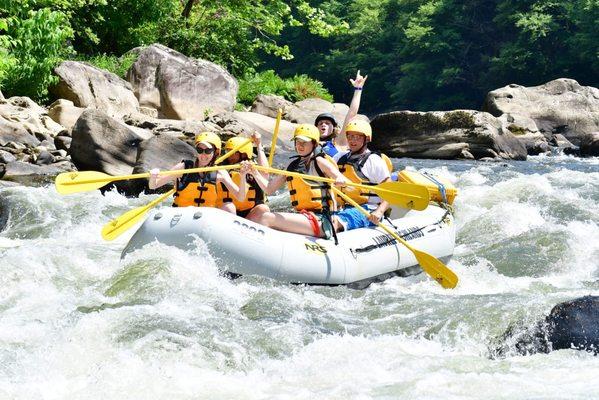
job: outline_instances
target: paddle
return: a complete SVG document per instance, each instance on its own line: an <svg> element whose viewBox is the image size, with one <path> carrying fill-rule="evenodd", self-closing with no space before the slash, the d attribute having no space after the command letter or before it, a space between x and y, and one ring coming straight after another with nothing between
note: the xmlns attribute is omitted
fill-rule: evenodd
<svg viewBox="0 0 599 400"><path fill-rule="evenodd" d="M106 224L104 226L102 230L102 237L108 241L113 240L139 221L149 210L176 192L175 188L171 190L144 206L136 208L125 213ZM215 159L215 164L219 164L252 140L248 138L216 160ZM198 170L208 171L208 169L213 170L231 169L238 168L239 164L234 164L236 165L213 167L197 168L185 170L179 170L179 174L181 171L190 172L203 172ZM145 174L137 174L141 175Z"/></svg>
<svg viewBox="0 0 599 400"><path fill-rule="evenodd" d="M429 192L426 186L402 182L396 182L388 181L374 186L348 182L347 185L359 188L373 192L383 199L391 203L408 209L423 210L427 208L430 200ZM334 183L335 179L304 174L283 170L255 165L255 169L266 172L302 178L307 180Z"/></svg>
<svg viewBox="0 0 599 400"><path fill-rule="evenodd" d="M409 244L395 232L388 227L380 223L376 224L399 242L405 246L413 253L421 267L426 273L445 288L453 288L457 285L458 279L457 275L436 258L429 254L414 248ZM340 190L332 186L332 190L350 204L367 216L369 215L369 212L363 208L352 199Z"/></svg>
<svg viewBox="0 0 599 400"><path fill-rule="evenodd" d="M271 166L273 162L275 151L276 146L277 138L279 132L279 128L282 116L282 110L280 107L277 114L275 126L271 143L270 152L268 161L268 165Z"/></svg>

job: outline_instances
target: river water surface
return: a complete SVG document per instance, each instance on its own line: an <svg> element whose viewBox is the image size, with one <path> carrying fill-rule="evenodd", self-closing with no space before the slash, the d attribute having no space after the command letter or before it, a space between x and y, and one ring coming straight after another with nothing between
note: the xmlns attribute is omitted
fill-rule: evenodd
<svg viewBox="0 0 599 400"><path fill-rule="evenodd" d="M0 188L0 221L7 220L0 234L0 399L486 399L599 399L599 357L573 350L523 356L509 353L504 359L491 357L499 337L511 323L534 323L559 302L586 295L599 295L599 158L534 157L525 162L493 163L396 159L396 163L448 177L460 190L456 201L457 247L449 266L461 279L456 289L445 290L431 280L394 278L360 291L339 287L290 286L259 277L245 277L232 281L221 276L217 264L205 244L192 254L157 244L145 248L120 261L120 253L134 230L112 242L104 242L99 234L104 223L130 209L147 203L154 195L130 200L112 192L103 197L99 192L60 196L52 186Z"/></svg>

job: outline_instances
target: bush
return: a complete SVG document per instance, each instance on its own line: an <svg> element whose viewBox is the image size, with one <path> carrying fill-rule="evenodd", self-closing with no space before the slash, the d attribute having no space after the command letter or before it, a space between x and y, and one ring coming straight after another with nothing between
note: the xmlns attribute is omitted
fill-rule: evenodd
<svg viewBox="0 0 599 400"><path fill-rule="evenodd" d="M4 43L0 43L0 55L4 58L6 54L5 62L0 62L0 68L4 69L0 72L1 84L8 95L17 95L28 96L38 100L46 99L49 85L53 84L57 79L52 70L71 50L66 41L73 37L73 32L64 14L60 12L45 8L34 11L29 11L23 16L15 16L5 19L2 27L7 31Z"/></svg>
<svg viewBox="0 0 599 400"><path fill-rule="evenodd" d="M258 94L272 94L281 96L290 101L294 102L313 97L320 98L329 101L333 101L332 95L323 87L322 83L305 75L297 75L291 78L284 79L279 76L272 70L269 70L261 72L247 75L238 81L240 85L238 96L238 102L245 105L251 105Z"/></svg>
<svg viewBox="0 0 599 400"><path fill-rule="evenodd" d="M137 59L137 55L132 53L128 53L120 57L112 55L101 54L86 58L81 58L80 61L84 61L95 66L96 67L110 72L124 79L128 70Z"/></svg>

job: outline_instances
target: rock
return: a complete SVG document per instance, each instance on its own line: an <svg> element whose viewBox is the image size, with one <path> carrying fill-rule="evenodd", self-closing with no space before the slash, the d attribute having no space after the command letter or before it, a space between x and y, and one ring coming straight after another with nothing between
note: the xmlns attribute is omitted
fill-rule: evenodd
<svg viewBox="0 0 599 400"><path fill-rule="evenodd" d="M158 116L158 110L154 109L156 108L144 107L139 107L139 113L148 116L152 118L157 118Z"/></svg>
<svg viewBox="0 0 599 400"><path fill-rule="evenodd" d="M36 161L36 165L48 165L52 164L55 160L51 153L47 151L42 151L37 157Z"/></svg>
<svg viewBox="0 0 599 400"><path fill-rule="evenodd" d="M325 112L332 113L340 126L342 124L349 109L347 105L340 103L331 103L325 100L316 98L310 98L295 103L291 106L286 108L286 112L283 118L288 121L295 123L306 123L313 124L318 115Z"/></svg>
<svg viewBox="0 0 599 400"><path fill-rule="evenodd" d="M551 135L546 136L541 132L538 129L535 122L531 118L521 115L503 114L497 118L502 124L502 128L504 132L508 131L512 133L526 148L528 155L535 155L552 152L548 141L552 139Z"/></svg>
<svg viewBox="0 0 599 400"><path fill-rule="evenodd" d="M522 160L527 158L526 149L509 131L503 131L501 121L487 113L470 110L442 111L429 112L399 111L377 115L371 122L373 129L373 137L372 148L383 152L390 156L399 157L453 159L455 158L472 157L479 159L485 157Z"/></svg>
<svg viewBox="0 0 599 400"><path fill-rule="evenodd" d="M500 344L491 353L495 356L503 356L513 353L528 355L540 352L546 353L561 349L574 349L583 350L599 354L599 296L586 296L569 301L557 304L544 319L531 326L527 326L520 323L510 326L500 339Z"/></svg>
<svg viewBox="0 0 599 400"><path fill-rule="evenodd" d="M0 164L6 164L17 160L16 158L13 154L9 152L4 150L0 150Z"/></svg>
<svg viewBox="0 0 599 400"><path fill-rule="evenodd" d="M555 134L553 138L550 143L557 147L561 151L562 151L566 154L578 154L579 150L579 146L575 146L562 135L560 134Z"/></svg>
<svg viewBox="0 0 599 400"><path fill-rule="evenodd" d="M195 136L197 134L203 131L219 132L221 129L215 124L211 122L202 122L189 120L185 121L164 119L156 119L140 113L133 113L124 117L124 121L127 125L145 129L150 131L155 135L167 135L179 138L187 137L192 140Z"/></svg>
<svg viewBox="0 0 599 400"><path fill-rule="evenodd" d="M289 108L293 106L293 103L280 96L274 95L269 95L259 94L254 101L252 105L250 110L251 112L261 114L272 118L276 118L278 113L278 109L281 109L285 115Z"/></svg>
<svg viewBox="0 0 599 400"><path fill-rule="evenodd" d="M532 87L525 87L513 84L507 86L488 93L482 109L496 116L507 114L516 117L526 118L533 121L539 131L549 139L554 134L561 134L576 146L580 145L581 135L599 130L599 89L581 86L575 80L562 78L551 81L543 85ZM531 129L527 126L522 126L523 129Z"/></svg>
<svg viewBox="0 0 599 400"><path fill-rule="evenodd" d="M131 173L136 160L138 146L142 139L124 124L112 118L102 111L98 110L85 110L73 127L70 153L73 161L79 170L88 170L101 171L111 175L125 175Z"/></svg>
<svg viewBox="0 0 599 400"><path fill-rule="evenodd" d="M48 112L49 117L57 123L65 128L70 131L85 108L77 107L74 105L72 101L64 99L59 99L50 105Z"/></svg>
<svg viewBox="0 0 599 400"><path fill-rule="evenodd" d="M581 137L580 150L580 156L591 156L595 157L599 156L599 132L595 132L586 134Z"/></svg>
<svg viewBox="0 0 599 400"><path fill-rule="evenodd" d="M72 101L76 107L97 109L105 112L109 117L121 117L126 114L137 111L139 104L133 92L130 84L113 73L99 69L87 63L74 61L63 61L54 71L59 78L59 83L51 88L51 92L57 97Z"/></svg>
<svg viewBox="0 0 599 400"><path fill-rule="evenodd" d="M12 121L8 121L0 116L0 146L7 146L11 143L15 144L18 143L24 147L29 146L33 147L38 145L40 142L36 137L32 135L20 124Z"/></svg>
<svg viewBox="0 0 599 400"><path fill-rule="evenodd" d="M47 114L46 110L38 105L30 99L26 97L12 97L0 104L0 123L11 125L13 128L8 128L0 129L0 133L9 130L15 131L15 126L20 126L19 131L26 131L31 135L43 139L55 136L65 128L54 122Z"/></svg>
<svg viewBox="0 0 599 400"><path fill-rule="evenodd" d="M184 159L195 159L197 155L194 147L179 139L166 135L164 136L157 136L142 142L140 144L133 173L140 173L147 172L153 168L158 168L162 170L167 170ZM144 191L149 192L164 192L171 189L172 185L166 185L157 191L150 191L147 187L147 180L143 179L138 179L134 181L131 181L129 194L138 194Z"/></svg>
<svg viewBox="0 0 599 400"><path fill-rule="evenodd" d="M5 100L5 99L0 89L0 100Z"/></svg>
<svg viewBox="0 0 599 400"><path fill-rule="evenodd" d="M54 140L54 142L56 149L69 151L71 145L72 139L71 137L65 136L57 136Z"/></svg>
<svg viewBox="0 0 599 400"><path fill-rule="evenodd" d="M51 182L56 175L63 172L76 170L74 166L71 162L65 161L53 164L40 166L19 161L13 161L5 165L5 172L2 179L21 183L23 184L32 185Z"/></svg>
<svg viewBox="0 0 599 400"><path fill-rule="evenodd" d="M139 56L128 72L126 77L132 86L141 106L157 109L160 118L188 120L204 120L207 116L226 111L232 111L236 103L238 84L235 78L221 67L208 61L189 58L174 50L159 44L154 44L139 52Z"/></svg>
<svg viewBox="0 0 599 400"><path fill-rule="evenodd" d="M235 111L231 113L225 113L214 116L208 121L213 122L221 128L225 132L236 135L241 135L250 136L255 130L262 135L262 142L266 150L269 149L271 145L276 119L259 114L248 112ZM279 133L277 137L277 147L285 151L293 150L291 139L295 128L295 124L282 120L279 127Z"/></svg>

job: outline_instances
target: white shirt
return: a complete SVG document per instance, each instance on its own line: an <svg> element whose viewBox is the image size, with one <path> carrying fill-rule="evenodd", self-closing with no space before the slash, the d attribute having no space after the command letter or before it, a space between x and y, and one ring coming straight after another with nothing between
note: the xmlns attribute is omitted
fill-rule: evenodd
<svg viewBox="0 0 599 400"><path fill-rule="evenodd" d="M384 160L377 154L371 154L368 158L361 170L361 171L370 183L380 184L387 179L390 179L390 173ZM378 196L369 197L368 206L376 208L382 201ZM351 152L340 152L334 155L333 159L338 162L341 157Z"/></svg>

